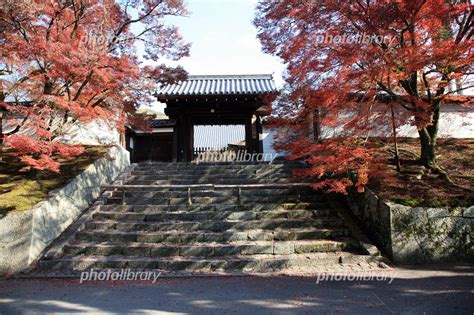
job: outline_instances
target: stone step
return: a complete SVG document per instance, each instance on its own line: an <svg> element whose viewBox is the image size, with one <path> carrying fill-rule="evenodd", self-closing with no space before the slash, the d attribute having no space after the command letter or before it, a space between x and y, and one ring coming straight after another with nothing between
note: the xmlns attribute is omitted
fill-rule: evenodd
<svg viewBox="0 0 474 315"><path fill-rule="evenodd" d="M184 176L184 178L208 177L209 178L221 178L227 176L240 177L244 178L267 177L292 177L294 170L285 170L279 169L281 170L200 170L202 171L196 170L135 170L131 171L130 175L132 178L144 176L151 177L151 179L175 178L180 175Z"/></svg>
<svg viewBox="0 0 474 315"><path fill-rule="evenodd" d="M221 232L217 233L211 232L190 232L192 233L174 232L119 232L108 230L83 230L77 233L75 237L76 241L95 242L128 242L151 243L158 243L162 242L171 243L186 243L205 242L214 243L212 242L225 243L235 241L285 241L298 240L321 239L334 239L343 237L347 237L351 234L347 228L333 228L331 229L289 229L278 231L272 231L256 230Z"/></svg>
<svg viewBox="0 0 474 315"><path fill-rule="evenodd" d="M108 211L104 212L101 211L94 213L93 218L97 220L135 221L140 222L153 222L176 221L202 221L221 220L242 221L268 219L315 219L319 217L334 215L334 211L328 210L314 210L310 211L306 210L274 211L244 211L240 212L226 211L210 211L188 212L177 213L161 212L162 213L150 212L137 213L131 212L112 212Z"/></svg>
<svg viewBox="0 0 474 315"><path fill-rule="evenodd" d="M272 184L279 184L300 183L301 179L284 178L274 179L261 178L259 179L252 178L244 179L230 177L225 179L214 179L202 178L194 180L185 180L181 179L169 180L126 180L125 183L129 185L191 185L204 184L227 185L239 185Z"/></svg>
<svg viewBox="0 0 474 315"><path fill-rule="evenodd" d="M129 181L149 181L172 180L187 180L191 181L202 180L207 180L211 181L216 180L223 180L231 178L244 180L249 179L281 179L292 178L291 174L273 173L264 173L234 174L236 173L228 174L223 173L209 174L188 174L186 173L182 174L178 173L168 174L151 174L147 174L137 175L133 174L126 179Z"/></svg>
<svg viewBox="0 0 474 315"><path fill-rule="evenodd" d="M182 212L217 211L232 211L236 212L249 211L267 211L306 210L310 211L313 210L322 210L329 209L328 203L322 202L305 203L302 202L298 203L271 203L259 204L237 205L208 204L206 205L112 205L100 205L100 211L105 212L111 211L112 212L134 212L139 213Z"/></svg>
<svg viewBox="0 0 474 315"><path fill-rule="evenodd" d="M198 203L202 200L212 200L219 200L224 201L237 199L239 196L241 202L248 200L255 200L255 202L269 202L273 201L278 202L282 200L303 201L307 200L312 201L322 201L327 200L325 196L319 194L303 193L299 193L295 191L291 193L280 193L276 191L273 193L260 191L262 192L254 191L253 195L248 192L249 191L241 190L240 195L238 189L227 189L229 190L209 191L204 191L200 190L196 191L176 191L172 192L152 191L138 191L128 190L124 192L120 191L116 191L111 194L114 197L120 198L124 196L128 199L160 199L173 201L174 200L185 199L188 201L189 196Z"/></svg>
<svg viewBox="0 0 474 315"><path fill-rule="evenodd" d="M148 170L153 170L157 171L164 170L179 170L202 171L213 171L217 169L226 170L246 170L251 171L258 170L256 171L265 170L289 170L303 167L299 165L272 164L248 165L240 165L236 164L230 165L219 165L215 166L206 163L206 164L174 166L134 166L133 170L143 171Z"/></svg>
<svg viewBox="0 0 474 315"><path fill-rule="evenodd" d="M252 178L256 176L270 176L275 175L276 177L280 177L284 176L291 177L295 170L291 169L276 169L254 170L244 170L238 169L234 170L224 169L200 170L192 170L194 169L186 170L174 170L168 169L160 170L154 169L156 170L132 170L129 176L140 176L163 177L175 177L178 175L182 175L188 177L207 177L220 178L226 176L231 176L247 178L248 177Z"/></svg>
<svg viewBox="0 0 474 315"><path fill-rule="evenodd" d="M135 172L149 172L156 173L180 171L193 173L208 173L215 174L220 172L218 171L225 172L247 173L264 172L290 172L296 169L302 169L298 167L286 166L282 165L274 166L269 165L253 166L247 166L243 167L239 166L228 166L210 167L206 165L197 165L199 166L189 167L136 167L130 171Z"/></svg>
<svg viewBox="0 0 474 315"><path fill-rule="evenodd" d="M235 196L225 197L191 197L191 204L199 205L218 204L229 205L238 204L242 205L260 203L286 203L309 202L316 202L321 201L321 197L317 196L280 195L273 196L252 196L254 197L243 196L239 198ZM125 204L144 205L189 205L189 198L185 197L181 198L156 198L134 197L125 197ZM119 204L123 202L122 198L117 196L118 197L112 197L107 199L107 204Z"/></svg>
<svg viewBox="0 0 474 315"><path fill-rule="evenodd" d="M131 170L133 175L133 172L141 172L158 173L167 172L172 173L172 172L195 173L204 173L217 174L220 172L249 173L270 172L276 173L281 172L291 172L296 169L303 169L300 167L277 165L244 166L233 166L229 165L225 166L211 167L207 165L197 165L199 166L188 167L136 167Z"/></svg>
<svg viewBox="0 0 474 315"><path fill-rule="evenodd" d="M215 257L239 255L256 255L260 254L273 255L281 255L302 254L320 252L333 252L354 250L358 249L358 243L350 238L345 240L311 240L289 241L239 241L228 244L219 244L195 243L191 245L144 243L135 243L131 242L123 243L78 243L66 245L63 252L67 255L91 255L108 256L112 255L131 256L154 257L169 257L173 256L194 257Z"/></svg>
<svg viewBox="0 0 474 315"><path fill-rule="evenodd" d="M286 174L290 174L297 168L289 167L248 167L244 168L240 167L218 167L212 168L208 167L186 168L174 168L170 167L168 168L135 168L131 171L131 175L150 175L154 174L157 175L166 174L173 175L179 173L188 174L186 175L197 174L249 174L268 173L279 174L277 173Z"/></svg>
<svg viewBox="0 0 474 315"><path fill-rule="evenodd" d="M194 162L172 162L152 161L146 161L139 163L133 165L176 165L178 166L183 165L196 165L196 163ZM206 164L213 165L220 165L224 164L231 165L259 165L263 164L266 165L270 162L264 161L244 161L240 162L209 162ZM275 159L272 163L271 165L278 165L285 164L285 165L301 163L299 161L293 160Z"/></svg>
<svg viewBox="0 0 474 315"><path fill-rule="evenodd" d="M210 259L191 257L152 258L148 257L100 256L87 256L65 257L53 260L42 260L39 264L39 268L49 272L66 270L71 271L111 269L124 269L129 268L133 270L147 270L152 269L167 272L197 272L258 273L281 272L296 272L313 273L320 272L322 266L327 266L332 267L341 263L353 264L362 263L367 263L371 258L367 255L361 255L345 252L328 252L324 253L319 253L284 255L256 255L221 257L217 257Z"/></svg>
<svg viewBox="0 0 474 315"><path fill-rule="evenodd" d="M164 164L141 164L135 165L134 170L178 170L208 170L212 171L217 169L234 170L255 170L270 169L274 170L281 169L289 169L300 168L305 167L300 164L290 163L258 163L254 164L244 163L202 163Z"/></svg>
<svg viewBox="0 0 474 315"><path fill-rule="evenodd" d="M92 268L99 269L127 268L134 269L155 269L166 272L240 272L259 273L296 271L305 273L320 270L321 266L348 263L367 262L370 258L351 235L350 231L328 202L324 195L308 187L268 188L247 189L211 187L213 186L192 187L190 194L187 187L169 188L145 187L123 191L116 190L85 224L62 249L63 256L53 255L39 262L39 266L51 272L57 270L78 271ZM300 182L305 180L293 176L294 170L301 166L296 162L290 163L271 163L214 163L210 164L174 163L142 163L134 166L124 184L133 185L183 185L202 184L231 185L262 184L282 184Z"/></svg>
<svg viewBox="0 0 474 315"><path fill-rule="evenodd" d="M325 196L312 190L306 189L240 189L240 196L246 197L263 196L287 195L298 196L305 196L316 197L323 200ZM179 198L188 197L188 190L174 191L165 191L164 189L146 188L137 188L135 189L131 188L125 191L125 197L144 197L148 198L153 197ZM238 196L239 192L238 188L226 189L210 189L210 188L199 190L190 189L191 196L196 197L225 197ZM119 191L114 191L113 196L123 196L123 192Z"/></svg>
<svg viewBox="0 0 474 315"><path fill-rule="evenodd" d="M202 231L218 232L227 231L240 231L260 229L267 230L301 228L319 228L342 227L343 223L341 219L334 217L321 217L321 218L310 220L305 219L301 220L292 219L244 221L210 221L166 222L157 223L153 222L139 222L135 221L123 222L111 220L106 220L102 221L94 220L85 223L86 229L97 229L102 230L106 229L126 232L129 231L147 231L151 232L166 231L181 231L185 232Z"/></svg>

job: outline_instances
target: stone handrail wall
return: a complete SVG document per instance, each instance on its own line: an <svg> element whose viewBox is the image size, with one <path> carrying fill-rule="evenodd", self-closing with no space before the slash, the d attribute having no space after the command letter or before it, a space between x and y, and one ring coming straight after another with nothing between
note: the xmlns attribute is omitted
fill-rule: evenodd
<svg viewBox="0 0 474 315"><path fill-rule="evenodd" d="M119 146L110 148L106 155L93 163L83 172L68 182L64 187L50 192L48 198L36 205L31 210L15 213L11 213L0 219L0 274L19 272L27 268L67 227L77 219L100 194L100 186L110 183L130 165L129 152Z"/></svg>
<svg viewBox="0 0 474 315"><path fill-rule="evenodd" d="M474 206L462 208L442 208L410 207L384 201L367 188L363 194L351 192L347 199L352 212L358 219L364 230L380 249L396 263L403 264L417 264L439 262L459 262L463 261L470 262L474 261L474 242L473 238L474 224Z"/></svg>

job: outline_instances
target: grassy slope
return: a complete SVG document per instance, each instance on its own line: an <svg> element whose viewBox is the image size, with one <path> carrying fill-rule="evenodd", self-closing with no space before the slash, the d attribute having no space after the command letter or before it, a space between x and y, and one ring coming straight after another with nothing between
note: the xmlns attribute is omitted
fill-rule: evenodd
<svg viewBox="0 0 474 315"><path fill-rule="evenodd" d="M39 173L31 172L20 163L18 159L5 154L5 151L0 152L2 159L0 162L0 215L4 215L11 211L22 211L27 210L45 198L49 191L62 187L72 178L79 174L95 161L106 153L108 149L107 147L89 146L85 146L85 152L80 156L69 160L63 159L59 160L61 167L61 174L45 173Z"/></svg>
<svg viewBox="0 0 474 315"><path fill-rule="evenodd" d="M472 190L474 186L474 139L439 139L437 147L437 157L439 164L447 171L453 182L462 187L453 186L435 175L424 172L421 179L416 179L415 175L424 170L416 161L419 155L419 144L418 139L400 139L400 153L402 161L402 176L397 175L393 160L390 161L389 172L390 178L372 181L368 186L384 199L410 206L426 206L437 207L448 206L452 207L459 206L472 206L474 202L474 196ZM382 146L386 158L390 159L394 155L388 151L393 148L393 144L381 142L377 144ZM471 188L470 191L461 187ZM406 174L411 172L411 176Z"/></svg>

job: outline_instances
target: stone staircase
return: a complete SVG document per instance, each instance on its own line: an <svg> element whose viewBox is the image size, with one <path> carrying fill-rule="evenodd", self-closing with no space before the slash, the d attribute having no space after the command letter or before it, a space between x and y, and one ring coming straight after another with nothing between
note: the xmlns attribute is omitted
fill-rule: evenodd
<svg viewBox="0 0 474 315"><path fill-rule="evenodd" d="M129 188L110 192L105 204L98 206L83 219L83 223L57 244L39 261L39 269L46 271L63 271L70 272L88 269L122 268L143 269L157 269L167 272L283 273L316 271L318 267L343 263L357 263L369 261L370 257L359 241L352 237L344 221L330 205L325 196L306 187L296 185L291 172L297 166L293 163L281 162L270 165L266 163L213 164L169 163L145 163L133 165L125 177L124 185L135 185L135 189Z"/></svg>

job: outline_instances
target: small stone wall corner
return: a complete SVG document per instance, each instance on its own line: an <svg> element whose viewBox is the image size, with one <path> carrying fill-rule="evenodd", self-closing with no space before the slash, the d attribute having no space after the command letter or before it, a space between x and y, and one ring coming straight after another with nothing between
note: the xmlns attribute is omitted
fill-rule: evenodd
<svg viewBox="0 0 474 315"><path fill-rule="evenodd" d="M352 191L347 198L350 208L369 237L386 255L396 263L403 264L418 264L438 262L474 262L474 246L473 242L474 220L474 206L463 208L441 208L411 207L383 201L371 190L367 189L361 194Z"/></svg>

